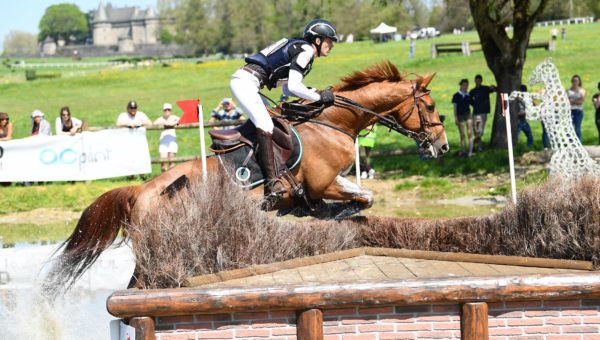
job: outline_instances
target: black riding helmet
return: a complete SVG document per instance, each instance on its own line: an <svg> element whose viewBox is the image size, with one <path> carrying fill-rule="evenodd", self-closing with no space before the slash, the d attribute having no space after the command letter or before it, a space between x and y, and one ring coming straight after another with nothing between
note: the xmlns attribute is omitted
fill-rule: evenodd
<svg viewBox="0 0 600 340"><path fill-rule="evenodd" d="M320 57L321 53L321 46L323 42L323 38L330 38L334 42L338 41L337 33L334 25L330 22L326 20L322 19L316 19L309 22L306 26L304 30L304 39L314 44L317 48L317 52ZM321 37L321 42L317 45L315 41L317 37Z"/></svg>

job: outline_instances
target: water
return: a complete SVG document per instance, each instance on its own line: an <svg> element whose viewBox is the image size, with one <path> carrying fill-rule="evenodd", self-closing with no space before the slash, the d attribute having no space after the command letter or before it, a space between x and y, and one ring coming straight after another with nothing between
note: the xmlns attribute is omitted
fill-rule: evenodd
<svg viewBox="0 0 600 340"><path fill-rule="evenodd" d="M40 271L52 252L56 249L57 245L31 245L0 250L0 340L25 339L55 340L86 339L110 339L109 322L114 319L106 310L106 299L114 290L125 289L133 272L134 262L131 250L127 245L105 251L94 265L86 272L66 295L57 299L54 305L50 306L39 297L38 290L41 279ZM6 272L10 277L10 281L6 282Z"/></svg>

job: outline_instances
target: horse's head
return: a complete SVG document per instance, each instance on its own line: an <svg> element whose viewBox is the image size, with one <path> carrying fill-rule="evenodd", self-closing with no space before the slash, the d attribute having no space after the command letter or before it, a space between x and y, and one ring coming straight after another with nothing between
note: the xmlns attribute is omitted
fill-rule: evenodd
<svg viewBox="0 0 600 340"><path fill-rule="evenodd" d="M350 94L358 101L359 107L350 105L354 108L363 109L367 114L358 131L371 124L378 123L416 140L420 147L423 154L436 157L449 151L446 134L434 101L427 87L433 78L434 74L412 80L406 80L392 63L388 60L361 71L357 71L349 76L342 78L342 84L335 86L334 91L346 95ZM345 103L337 103L343 106L348 106L347 97Z"/></svg>
<svg viewBox="0 0 600 340"><path fill-rule="evenodd" d="M435 158L449 151L449 147L444 126L434 100L430 92L427 88L435 74L431 74L418 78L410 82L412 89L409 98L405 100L389 114L406 129L413 132L413 137L418 143L422 153Z"/></svg>
<svg viewBox="0 0 600 340"><path fill-rule="evenodd" d="M550 78L554 78L560 82L559 79L558 71L553 63L551 58L546 58L543 62L537 65L528 80L528 83L531 87L538 84L542 83L546 84Z"/></svg>

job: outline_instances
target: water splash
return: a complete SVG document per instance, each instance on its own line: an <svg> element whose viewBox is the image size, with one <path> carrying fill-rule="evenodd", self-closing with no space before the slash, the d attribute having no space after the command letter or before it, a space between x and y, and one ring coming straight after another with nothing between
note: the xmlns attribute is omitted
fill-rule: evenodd
<svg viewBox="0 0 600 340"><path fill-rule="evenodd" d="M41 278L38 274L56 245L35 247L0 249L0 262L7 268L0 268L10 273L11 281L0 287L0 340L29 339L36 340L109 339L109 322L114 318L108 314L105 307L106 299L114 290L124 289L130 279L134 264L129 246L107 250L66 295L60 297L51 304L46 301L40 291Z"/></svg>

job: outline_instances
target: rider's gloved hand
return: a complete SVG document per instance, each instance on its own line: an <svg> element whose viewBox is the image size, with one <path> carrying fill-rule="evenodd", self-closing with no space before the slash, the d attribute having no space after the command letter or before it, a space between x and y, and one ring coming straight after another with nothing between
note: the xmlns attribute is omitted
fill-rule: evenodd
<svg viewBox="0 0 600 340"><path fill-rule="evenodd" d="M320 92L321 99L320 100L325 106L326 107L333 105L335 100L335 96L330 88L329 88Z"/></svg>

